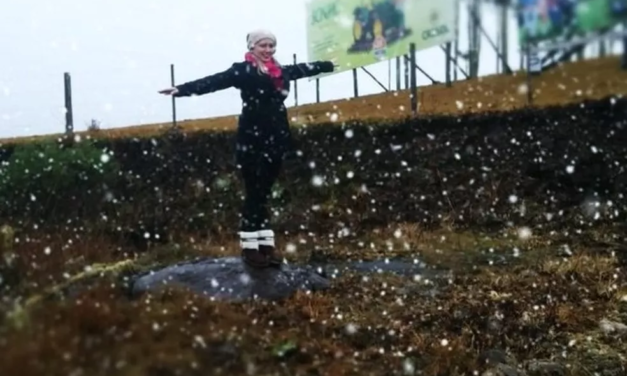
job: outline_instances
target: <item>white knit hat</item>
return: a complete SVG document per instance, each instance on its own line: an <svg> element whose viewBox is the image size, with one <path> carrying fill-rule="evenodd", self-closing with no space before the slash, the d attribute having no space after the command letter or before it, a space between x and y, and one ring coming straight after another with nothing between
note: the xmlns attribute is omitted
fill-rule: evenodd
<svg viewBox="0 0 627 376"><path fill-rule="evenodd" d="M247 34L247 46L250 51L260 40L265 39L271 39L274 43L276 46L277 41L275 36L272 32L265 30L256 30Z"/></svg>

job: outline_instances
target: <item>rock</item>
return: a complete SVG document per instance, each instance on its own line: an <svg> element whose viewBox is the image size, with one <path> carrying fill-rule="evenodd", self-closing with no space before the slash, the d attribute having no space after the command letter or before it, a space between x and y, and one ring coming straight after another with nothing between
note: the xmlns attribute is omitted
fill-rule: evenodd
<svg viewBox="0 0 627 376"><path fill-rule="evenodd" d="M328 288L330 284L328 280L318 274L310 267L299 267L284 265L280 268L255 269L244 264L239 257L228 257L215 259L207 258L173 265L134 277L132 284L132 295L137 296L149 291L155 290L168 285L175 285L187 288L194 292L215 299L233 301L241 301L257 297L262 299L273 300L279 300L289 297L299 290L305 290L316 291Z"/></svg>
<svg viewBox="0 0 627 376"><path fill-rule="evenodd" d="M565 366L555 362L549 361L536 360L532 360L527 364L526 368L531 376L560 376L568 374Z"/></svg>

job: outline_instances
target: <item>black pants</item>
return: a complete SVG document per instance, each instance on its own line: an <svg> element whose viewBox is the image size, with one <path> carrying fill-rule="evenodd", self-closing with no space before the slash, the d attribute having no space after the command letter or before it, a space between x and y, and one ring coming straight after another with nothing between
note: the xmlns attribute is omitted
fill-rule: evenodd
<svg viewBox="0 0 627 376"><path fill-rule="evenodd" d="M265 229L269 229L270 218L268 204L272 188L278 177L282 166L284 153L279 150L253 148L239 145L237 152L237 161L240 166L242 176L245 190L245 198L243 206L241 210L242 217L240 227L240 231L256 231Z"/></svg>

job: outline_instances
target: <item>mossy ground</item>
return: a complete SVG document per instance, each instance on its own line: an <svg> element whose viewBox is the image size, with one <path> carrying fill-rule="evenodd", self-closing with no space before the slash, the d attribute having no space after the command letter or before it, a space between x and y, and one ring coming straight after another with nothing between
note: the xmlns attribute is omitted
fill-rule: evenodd
<svg viewBox="0 0 627 376"><path fill-rule="evenodd" d="M29 317L19 329L12 320L5 319L0 334L0 375L152 375L267 374L292 375L405 374L412 369L424 375L469 375L488 367L480 362L482 352L489 349L503 350L519 362L535 359L553 359L575 375L586 375L595 370L619 372L627 347L618 336L603 334L598 325L603 318L619 322L627 320L627 287L625 274L621 270L621 250L611 245L621 243L621 229L609 227L578 232L566 231L521 236L517 228L489 234L455 229L423 230L412 224L372 231L370 238L324 240L322 236L314 237L327 258L344 259L397 257L418 258L444 271L426 274L422 279L379 274L346 274L334 281L331 290L310 294L302 292L283 302L257 301L239 304L210 301L181 290L166 290L133 301L126 296L120 275L96 275L64 297L58 294L33 304L23 315ZM136 269L196 256L236 254L237 244L226 237L202 244L166 245L135 256L132 249L122 249L95 239L80 239L70 244L59 234L56 239L33 235L28 243L17 244L21 282L4 297L4 310L15 295L32 296L78 272L95 263L110 263L131 258ZM282 239L281 249L289 243L296 245L296 252L285 254L293 263L307 260L314 245L295 238Z"/></svg>

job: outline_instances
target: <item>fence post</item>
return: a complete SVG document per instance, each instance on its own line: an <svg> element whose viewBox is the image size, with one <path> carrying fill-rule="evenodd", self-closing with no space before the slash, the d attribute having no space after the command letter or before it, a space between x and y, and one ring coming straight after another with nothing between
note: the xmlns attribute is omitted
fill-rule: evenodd
<svg viewBox="0 0 627 376"><path fill-rule="evenodd" d="M409 89L409 56L406 55L408 54L404 54L404 75L405 89Z"/></svg>
<svg viewBox="0 0 627 376"><path fill-rule="evenodd" d="M66 129L66 135L72 135L74 130L73 125L73 109L72 104L71 81L70 72L64 72L64 95L65 107Z"/></svg>
<svg viewBox="0 0 627 376"><path fill-rule="evenodd" d="M172 127L175 128L177 124L176 115L176 100L175 96L172 96L171 100L172 104ZM174 87L175 85L175 71L174 64L171 64L170 66L171 86Z"/></svg>
<svg viewBox="0 0 627 376"><path fill-rule="evenodd" d="M388 59L388 90L391 90L392 85L391 80L391 59Z"/></svg>
<svg viewBox="0 0 627 376"><path fill-rule="evenodd" d="M400 56L397 56L396 59L396 90L399 91L401 90L401 63Z"/></svg>
<svg viewBox="0 0 627 376"><path fill-rule="evenodd" d="M355 68L351 71L353 71L353 75L354 91L354 97L357 98L358 96L358 88L357 73L357 69Z"/></svg>
<svg viewBox="0 0 627 376"><path fill-rule="evenodd" d="M501 9L501 52L502 58L501 62L502 68L502 72L509 74L513 74L512 70L509 66L509 42L508 44L509 35L508 28L509 30L508 13L508 7L504 2Z"/></svg>
<svg viewBox="0 0 627 376"><path fill-rule="evenodd" d="M411 69L410 73L411 89L411 95L410 93L412 115L416 117L418 110L417 84L416 75L416 45L412 42L410 45L410 65Z"/></svg>
<svg viewBox="0 0 627 376"><path fill-rule="evenodd" d="M317 77L315 81L316 85L316 103L320 103L320 79L318 78Z"/></svg>
<svg viewBox="0 0 627 376"><path fill-rule="evenodd" d="M298 106L298 87L297 82L298 81L294 80L294 94L295 106ZM293 55L293 62L295 66L297 63L297 56L295 52Z"/></svg>
<svg viewBox="0 0 627 376"><path fill-rule="evenodd" d="M624 34L622 39L623 49L622 57L622 61L621 65L622 69L627 70L627 35ZM627 21L623 21L623 32L627 31Z"/></svg>
<svg viewBox="0 0 627 376"><path fill-rule="evenodd" d="M446 43L446 72L446 86L449 87L451 86L451 58L452 60L451 51L451 42L447 42L449 43Z"/></svg>
<svg viewBox="0 0 627 376"><path fill-rule="evenodd" d="M527 77L526 75L527 97L527 105L530 106L533 104L533 97L532 82L531 75L532 77L531 69L532 65L531 58L531 43L527 42L525 46L526 54L526 71Z"/></svg>

